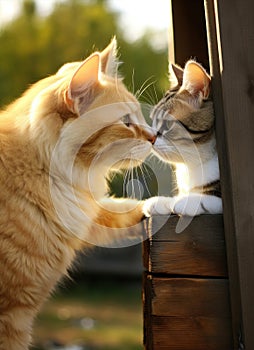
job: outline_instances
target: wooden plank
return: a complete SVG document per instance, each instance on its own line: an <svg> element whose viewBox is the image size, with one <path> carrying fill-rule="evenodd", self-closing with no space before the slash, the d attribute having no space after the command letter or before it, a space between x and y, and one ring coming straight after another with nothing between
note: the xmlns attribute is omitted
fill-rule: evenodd
<svg viewBox="0 0 254 350"><path fill-rule="evenodd" d="M207 244L212 244L216 239L219 242L224 241L223 215L217 214L219 215L202 215L194 218L182 233L175 233L176 226L179 220L179 217L175 215L170 217L165 225L161 224L162 220L160 216L155 216L150 219L149 227L150 233L150 238L152 237L153 241L174 241L176 238L186 240L192 239L203 240L207 242ZM165 218L163 218L163 219L165 223Z"/></svg>
<svg viewBox="0 0 254 350"><path fill-rule="evenodd" d="M146 279L145 310L149 312L149 322L146 322L144 331L146 350L172 349L183 350L205 350L209 349L232 350L231 318L228 291L228 281L223 279L207 279L157 278L147 274Z"/></svg>
<svg viewBox="0 0 254 350"><path fill-rule="evenodd" d="M230 318L229 294L228 289L228 279L199 279L177 278L153 278L151 282L152 305L152 309L151 311L153 315L164 316L191 317L199 317L222 318Z"/></svg>
<svg viewBox="0 0 254 350"><path fill-rule="evenodd" d="M210 40L210 55L212 64L214 99L215 104L217 136L221 174L222 190L224 205L224 217L231 295L234 336L234 350L239 348L238 340L241 330L241 318L244 337L244 348L248 350L254 350L254 305L253 301L254 285L254 237L253 233L254 225L254 208L253 204L254 192L253 180L254 176L254 166L252 154L254 147L254 120L253 116L254 94L254 46L250 43L254 43L254 23L253 19L254 7L254 2L250 0L215 1L207 0L207 17L210 22L209 30Z"/></svg>
<svg viewBox="0 0 254 350"><path fill-rule="evenodd" d="M187 275L192 276L202 276L227 277L227 269L223 230L223 220L221 215L206 215L194 218L190 225L180 234L175 233L175 228L178 221L178 217L170 217L166 225L159 229L157 233L152 236L145 244L144 249L144 263L147 271L157 274ZM150 223L150 235L157 230L159 218L153 217Z"/></svg>
<svg viewBox="0 0 254 350"><path fill-rule="evenodd" d="M232 350L232 345L231 334L228 325L230 322L224 319L217 319L201 317L195 317L195 316L187 318L179 317L167 317L153 316L152 319L151 331L153 334L153 342L146 350L203 350Z"/></svg>
<svg viewBox="0 0 254 350"><path fill-rule="evenodd" d="M146 349L148 350L152 349L153 340L152 319L152 303L151 303L153 295L152 294L151 282L152 276L147 274L145 271L143 274L143 286L142 290L143 304L143 343Z"/></svg>

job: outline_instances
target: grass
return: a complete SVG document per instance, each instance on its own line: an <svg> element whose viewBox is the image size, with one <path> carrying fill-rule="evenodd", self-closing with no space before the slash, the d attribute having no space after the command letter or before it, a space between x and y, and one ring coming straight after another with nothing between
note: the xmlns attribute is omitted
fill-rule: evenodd
<svg viewBox="0 0 254 350"><path fill-rule="evenodd" d="M34 329L34 350L44 349L45 350L51 349L49 345L52 341L67 345L82 344L84 349L103 350L142 350L142 316L141 287L140 283L113 280L108 280L104 278L99 280L90 280L86 282L75 282L59 290L44 306L36 321Z"/></svg>

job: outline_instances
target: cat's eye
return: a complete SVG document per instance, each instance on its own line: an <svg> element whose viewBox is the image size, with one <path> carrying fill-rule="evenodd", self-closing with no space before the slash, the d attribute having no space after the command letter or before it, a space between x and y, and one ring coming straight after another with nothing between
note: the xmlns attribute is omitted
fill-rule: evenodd
<svg viewBox="0 0 254 350"><path fill-rule="evenodd" d="M130 127L131 123L131 121L130 114L126 114L122 119L123 123L128 127Z"/></svg>
<svg viewBox="0 0 254 350"><path fill-rule="evenodd" d="M165 93L164 97L165 101L166 102L175 96L178 90L179 89L171 89L173 90L169 90Z"/></svg>

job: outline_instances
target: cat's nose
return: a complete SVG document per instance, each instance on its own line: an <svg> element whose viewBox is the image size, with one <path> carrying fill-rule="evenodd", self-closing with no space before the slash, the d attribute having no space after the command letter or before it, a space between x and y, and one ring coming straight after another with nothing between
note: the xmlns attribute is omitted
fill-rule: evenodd
<svg viewBox="0 0 254 350"><path fill-rule="evenodd" d="M149 135L148 140L150 142L153 144L155 143L157 136L158 135Z"/></svg>
<svg viewBox="0 0 254 350"><path fill-rule="evenodd" d="M152 143L150 144L154 144L156 140L157 136L157 131L153 128L149 126L148 126L143 129L143 130L145 138L148 141Z"/></svg>

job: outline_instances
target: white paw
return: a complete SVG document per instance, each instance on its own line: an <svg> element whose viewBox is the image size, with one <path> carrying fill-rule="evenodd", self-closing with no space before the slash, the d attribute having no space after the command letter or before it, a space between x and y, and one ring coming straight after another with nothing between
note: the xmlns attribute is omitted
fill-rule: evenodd
<svg viewBox="0 0 254 350"><path fill-rule="evenodd" d="M152 197L146 200L145 201L143 207L143 212L147 218L153 215L168 215L172 213L173 211L174 206L175 202L175 199L171 197L167 197L160 196L156 197Z"/></svg>
<svg viewBox="0 0 254 350"><path fill-rule="evenodd" d="M173 210L175 214L186 216L191 216L191 217L206 213L205 212L205 211L202 207L202 203L201 196L198 195L194 197L192 196L188 196L180 198L177 200L174 206L174 210Z"/></svg>
<svg viewBox="0 0 254 350"><path fill-rule="evenodd" d="M191 217L203 214L217 214L222 213L222 202L220 198L213 196L197 194L191 194L188 196L176 199L176 201L173 210L174 213L180 215L187 216L191 216Z"/></svg>

